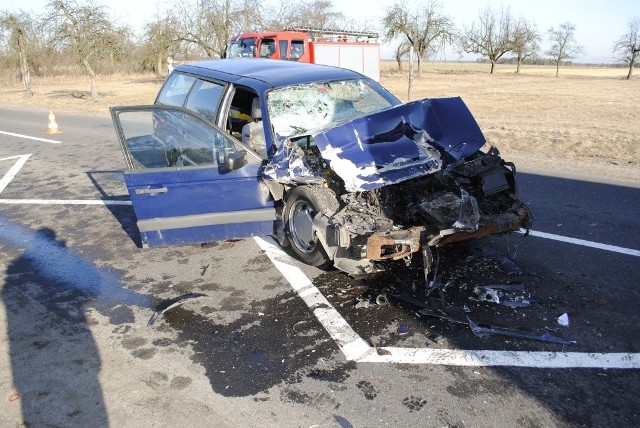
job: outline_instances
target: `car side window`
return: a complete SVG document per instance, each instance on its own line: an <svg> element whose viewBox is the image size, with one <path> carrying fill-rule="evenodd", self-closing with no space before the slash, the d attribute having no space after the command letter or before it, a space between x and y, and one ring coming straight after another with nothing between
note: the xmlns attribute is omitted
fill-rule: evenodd
<svg viewBox="0 0 640 428"><path fill-rule="evenodd" d="M235 159L235 169L245 164L262 162L260 157L245 150L241 144L218 128L185 110L178 108L157 106L153 108L134 108L112 113L117 124L119 136L130 169L139 170L154 168L207 166L216 166L226 169L230 156Z"/></svg>
<svg viewBox="0 0 640 428"><path fill-rule="evenodd" d="M173 72L169 77L167 81L162 88L157 100L157 103L165 105L178 106L182 106L193 85L196 80L193 76Z"/></svg>
<svg viewBox="0 0 640 428"><path fill-rule="evenodd" d="M224 93L225 86L217 83L202 80L198 80L194 86L187 99L186 108L207 117L210 121L215 121L220 101Z"/></svg>

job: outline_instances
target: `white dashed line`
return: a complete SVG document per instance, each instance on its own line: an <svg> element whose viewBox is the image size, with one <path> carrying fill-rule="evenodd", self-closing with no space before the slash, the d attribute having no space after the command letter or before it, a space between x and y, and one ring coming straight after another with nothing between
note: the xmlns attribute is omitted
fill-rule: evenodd
<svg viewBox="0 0 640 428"><path fill-rule="evenodd" d="M53 140L36 137L20 134L13 133L4 131L0 131L0 134L3 134L15 137L28 139L38 141L45 142L53 144L62 144L62 142L60 141Z"/></svg>
<svg viewBox="0 0 640 428"><path fill-rule="evenodd" d="M509 366L543 368L582 368L635 369L640 368L640 353L602 353L556 352L504 351L469 350L387 347L373 348L355 332L342 316L326 299L299 268L294 266L295 261L282 250L272 238L254 237L255 241L271 260L275 266L310 308L326 330L337 343L347 360L376 363L431 364L461 366Z"/></svg>
<svg viewBox="0 0 640 428"><path fill-rule="evenodd" d="M562 242L589 247L633 256L640 257L640 250L630 249L622 247L605 244L574 238L559 235L531 230L528 235ZM518 232L522 234L526 233L526 229L520 229Z"/></svg>

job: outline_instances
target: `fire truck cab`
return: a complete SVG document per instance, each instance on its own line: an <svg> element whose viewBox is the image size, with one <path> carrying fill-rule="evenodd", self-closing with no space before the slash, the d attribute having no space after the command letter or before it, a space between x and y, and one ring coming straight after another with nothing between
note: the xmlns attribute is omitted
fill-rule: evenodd
<svg viewBox="0 0 640 428"><path fill-rule="evenodd" d="M245 57L253 57L286 60L335 66L359 72L378 81L380 73L379 69L380 49L376 33L306 28L291 28L281 31L247 32L232 37L227 47L226 58Z"/></svg>

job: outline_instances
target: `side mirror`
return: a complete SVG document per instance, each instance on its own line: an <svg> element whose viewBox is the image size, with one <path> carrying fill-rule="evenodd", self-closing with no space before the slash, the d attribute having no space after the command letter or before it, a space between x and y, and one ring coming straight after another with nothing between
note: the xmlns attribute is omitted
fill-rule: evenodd
<svg viewBox="0 0 640 428"><path fill-rule="evenodd" d="M232 171L240 168L246 164L245 157L247 153L246 150L238 150L228 154L226 158L225 164L228 170Z"/></svg>

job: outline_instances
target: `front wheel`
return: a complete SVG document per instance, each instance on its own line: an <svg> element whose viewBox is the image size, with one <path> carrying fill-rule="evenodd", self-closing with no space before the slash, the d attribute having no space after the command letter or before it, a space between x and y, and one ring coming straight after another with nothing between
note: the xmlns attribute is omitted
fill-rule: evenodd
<svg viewBox="0 0 640 428"><path fill-rule="evenodd" d="M292 249L299 259L310 265L319 267L328 265L331 260L320 242L313 228L313 220L317 214L330 216L337 212L339 206L335 193L325 188L309 186L298 186L289 192L286 198L286 204L284 213L285 227L285 232Z"/></svg>

